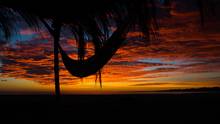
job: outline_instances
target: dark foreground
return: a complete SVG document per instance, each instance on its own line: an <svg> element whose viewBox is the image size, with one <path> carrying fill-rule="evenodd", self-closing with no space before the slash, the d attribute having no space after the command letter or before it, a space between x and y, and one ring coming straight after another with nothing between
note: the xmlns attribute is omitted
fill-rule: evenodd
<svg viewBox="0 0 220 124"><path fill-rule="evenodd" d="M38 96L0 96L0 106L1 110L0 114L1 122L5 121L28 122L41 122L45 121L58 122L84 122L84 121L92 123L96 122L99 123L114 122L118 122L115 120L126 121L126 122L131 120L137 122L142 121L148 122L151 121L168 121L185 122L189 122L193 120L202 122L203 120L210 121L215 121L220 119L220 93L199 93L177 94L174 93L170 94L150 94L128 95L75 95L63 96L59 103L55 100L54 96L48 96L44 95Z"/></svg>

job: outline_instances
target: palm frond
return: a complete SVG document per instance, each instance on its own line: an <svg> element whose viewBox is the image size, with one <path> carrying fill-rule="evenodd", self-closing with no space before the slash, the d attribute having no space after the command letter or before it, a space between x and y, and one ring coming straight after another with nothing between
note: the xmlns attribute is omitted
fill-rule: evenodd
<svg viewBox="0 0 220 124"><path fill-rule="evenodd" d="M14 30L14 26L13 19L12 19L14 15L13 11L11 9L4 7L0 6L0 33L3 33L4 38L8 39L8 37L9 39L11 35Z"/></svg>

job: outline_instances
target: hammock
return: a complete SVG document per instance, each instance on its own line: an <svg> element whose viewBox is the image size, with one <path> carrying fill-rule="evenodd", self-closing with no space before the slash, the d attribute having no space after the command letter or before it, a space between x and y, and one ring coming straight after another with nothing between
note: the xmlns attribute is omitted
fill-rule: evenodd
<svg viewBox="0 0 220 124"><path fill-rule="evenodd" d="M69 57L68 55L63 49L59 43L59 50L61 54L63 62L67 70L74 76L82 78L85 77L89 76L96 73L97 72L108 62L120 47L124 40L125 40L127 32L128 32L129 24L124 24L115 31L112 35L105 43L102 48L100 48L99 52L87 59L82 61L83 60L75 60Z"/></svg>

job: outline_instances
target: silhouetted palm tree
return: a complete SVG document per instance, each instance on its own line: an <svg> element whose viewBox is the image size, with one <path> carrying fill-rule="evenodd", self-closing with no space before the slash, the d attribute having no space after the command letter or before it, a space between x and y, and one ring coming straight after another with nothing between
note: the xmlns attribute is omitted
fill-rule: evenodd
<svg viewBox="0 0 220 124"><path fill-rule="evenodd" d="M151 33L158 29L156 18L156 12L157 8L160 8L159 3L162 5L169 6L172 0L90 0L92 1L85 0L81 0L73 4L72 1L66 0L59 1L55 1L51 4L41 4L45 2L39 0L36 2L23 0L17 1L4 0L0 1L0 5L11 8L16 12L20 14L30 25L39 25L39 20L43 23L53 37L54 39L54 61L55 83L56 94L59 98L60 94L59 79L59 60L58 55L60 50L64 64L67 70L73 75L82 78L97 73L101 74L100 70L112 57L115 53L120 47L123 42L126 38L126 35L129 31L129 29L136 29L137 26L145 35L145 36L149 41ZM59 43L61 32L63 26L67 27L71 31L77 42L78 46L78 60L74 60L70 58L62 48ZM95 49L95 54L91 57L85 60L85 46L87 41L91 41L94 45ZM202 13L203 10L203 0L198 0L198 4ZM5 34L9 34L9 28L3 26L2 25L2 30L4 30ZM108 27L113 26L117 28L116 31L111 31ZM0 19L4 20L4 15L2 19L0 12ZM0 21L1 24L10 25L5 23ZM202 18L203 21L203 15Z"/></svg>

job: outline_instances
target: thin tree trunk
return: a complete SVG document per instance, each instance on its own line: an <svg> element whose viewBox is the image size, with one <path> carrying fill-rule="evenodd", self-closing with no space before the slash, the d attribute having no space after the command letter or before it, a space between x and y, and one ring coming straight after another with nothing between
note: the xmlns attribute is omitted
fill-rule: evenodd
<svg viewBox="0 0 220 124"><path fill-rule="evenodd" d="M59 56L59 51L58 47L60 38L60 35L61 25L59 21L55 20L54 23L54 36L53 34L54 40L54 69L55 85L55 91L56 99L59 100L60 98L61 92L60 94L60 90L59 75L59 58L58 54Z"/></svg>
<svg viewBox="0 0 220 124"><path fill-rule="evenodd" d="M60 90L59 75L59 42L60 38L61 24L59 20L55 19L54 20L53 24L52 26L48 26L50 25L42 18L40 18L41 21L48 30L53 37L54 39L54 71L55 87L55 95L57 100L59 100L61 95Z"/></svg>

